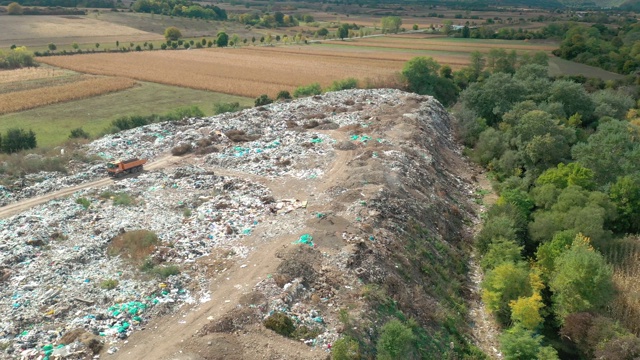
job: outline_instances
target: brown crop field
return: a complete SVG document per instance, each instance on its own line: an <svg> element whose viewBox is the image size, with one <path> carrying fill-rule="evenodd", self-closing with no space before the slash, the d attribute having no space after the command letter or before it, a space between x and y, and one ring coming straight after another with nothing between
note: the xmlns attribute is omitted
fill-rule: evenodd
<svg viewBox="0 0 640 360"><path fill-rule="evenodd" d="M88 79L60 85L43 87L39 88L0 94L0 114L4 114L8 113L21 111L47 105L81 99L118 91L133 87L136 83L134 80L120 77L93 77Z"/></svg>
<svg viewBox="0 0 640 360"><path fill-rule="evenodd" d="M303 47L254 47L180 51L152 51L129 53L89 54L66 57L54 57L38 58L41 62L81 72L101 75L122 76L139 80L250 97L256 97L262 94L274 95L281 90L291 90L298 86L318 82L325 87L335 80L353 77L361 79L388 76L401 69L405 61L416 55L409 54L375 53L349 50L337 52L333 49L311 46Z"/></svg>

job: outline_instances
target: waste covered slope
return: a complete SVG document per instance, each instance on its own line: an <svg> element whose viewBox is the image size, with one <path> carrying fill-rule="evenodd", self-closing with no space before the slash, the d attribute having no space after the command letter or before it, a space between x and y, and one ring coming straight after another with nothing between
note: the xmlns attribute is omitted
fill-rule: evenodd
<svg viewBox="0 0 640 360"><path fill-rule="evenodd" d="M0 343L7 357L46 355L73 358L109 353L116 358L250 359L255 358L325 358L337 340L348 336L356 341L363 356L374 356L382 325L395 317L405 322L417 337L411 356L438 358L446 353L469 354L471 349L465 317L465 223L472 217L466 166L452 137L451 120L440 104L430 97L383 89L343 91L260 107L216 117L150 125L106 137L87 145L87 150L106 159L131 158L166 159L142 173L103 185L100 165L80 167L72 175L40 174L41 180L5 197L9 201L37 197L70 185L87 184L72 195L50 201L0 221L1 304ZM189 153L183 157L166 158L170 150Z"/></svg>

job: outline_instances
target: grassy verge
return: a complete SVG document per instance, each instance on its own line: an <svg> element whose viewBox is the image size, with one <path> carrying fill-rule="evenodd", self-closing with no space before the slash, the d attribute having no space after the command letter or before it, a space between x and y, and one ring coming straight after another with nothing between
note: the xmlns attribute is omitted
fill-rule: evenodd
<svg viewBox="0 0 640 360"><path fill-rule="evenodd" d="M243 106L253 106L253 99L210 92L149 83L142 83L142 85L128 90L87 99L52 105L21 112L0 116L0 132L4 132L8 129L18 127L26 129L33 129L36 133L38 146L59 146L67 140L71 130L77 128L82 128L94 137L107 128L112 121L122 116L158 114L170 111L178 107L196 105L207 115L213 115L213 104L223 102L238 102Z"/></svg>

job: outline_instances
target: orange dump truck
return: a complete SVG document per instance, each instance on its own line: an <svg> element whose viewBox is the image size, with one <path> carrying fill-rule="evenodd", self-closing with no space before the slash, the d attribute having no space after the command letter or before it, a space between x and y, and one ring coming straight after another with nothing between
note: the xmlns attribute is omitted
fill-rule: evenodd
<svg viewBox="0 0 640 360"><path fill-rule="evenodd" d="M107 170L110 177L118 177L123 176L127 174L139 172L143 171L143 166L147 161L147 159L142 159L134 158L129 160L121 161L115 161L107 163Z"/></svg>

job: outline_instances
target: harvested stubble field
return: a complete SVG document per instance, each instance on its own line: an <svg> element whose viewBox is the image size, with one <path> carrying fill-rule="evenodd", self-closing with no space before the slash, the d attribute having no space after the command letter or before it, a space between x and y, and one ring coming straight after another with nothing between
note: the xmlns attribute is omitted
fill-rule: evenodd
<svg viewBox="0 0 640 360"><path fill-rule="evenodd" d="M59 85L49 86L32 89L0 94L0 114L4 114L14 112L26 110L42 106L86 98L122 90L133 87L136 83L133 79L118 77L90 77L90 78Z"/></svg>
<svg viewBox="0 0 640 360"><path fill-rule="evenodd" d="M20 82L39 79L48 78L53 78L61 76L68 75L70 72L66 70L57 69L49 67L30 67L28 68L24 68L9 70L0 71L0 84L3 84L15 82Z"/></svg>
<svg viewBox="0 0 640 360"><path fill-rule="evenodd" d="M131 53L118 53L77 55L69 57L54 57L38 58L41 62L81 72L101 75L122 76L139 80L250 97L256 97L262 94L275 95L281 90L292 90L298 86L318 82L325 87L335 80L351 77L362 79L388 76L401 69L405 61L416 55L412 54L373 53L352 50L338 51L315 46L301 46L299 47L253 47L180 51L151 51Z"/></svg>
<svg viewBox="0 0 640 360"><path fill-rule="evenodd" d="M352 46L362 46L401 49L433 51L441 51L465 53L470 53L474 51L487 52L491 49L496 49L515 50L519 52L535 52L539 51L550 52L558 47L557 44L548 42L547 43L506 40L466 39L451 38L443 36L419 34L408 34L404 35L397 35L357 39L348 43Z"/></svg>
<svg viewBox="0 0 640 360"><path fill-rule="evenodd" d="M5 48L14 44L29 46L45 45L49 43L62 44L69 44L73 42L82 43L113 43L117 41L134 41L159 40L163 38L161 34L146 32L131 27L94 19L84 16L47 16L37 15L25 16L2 16L2 31L0 31L0 48Z"/></svg>

